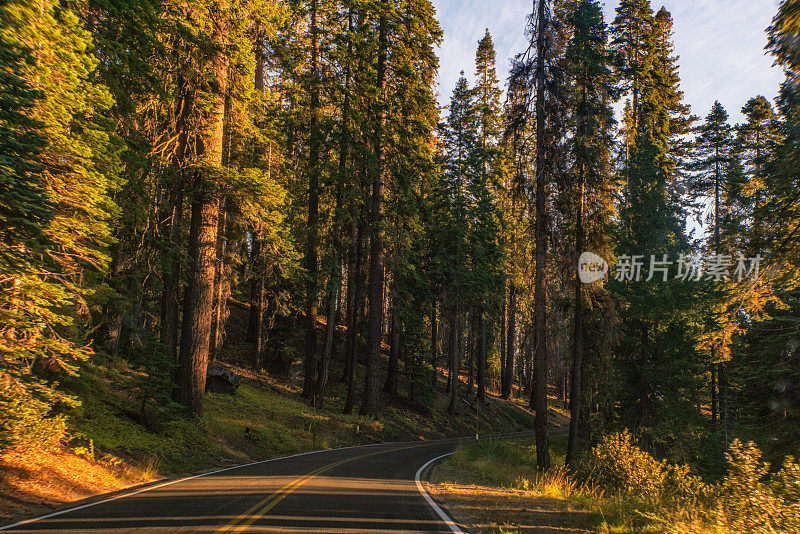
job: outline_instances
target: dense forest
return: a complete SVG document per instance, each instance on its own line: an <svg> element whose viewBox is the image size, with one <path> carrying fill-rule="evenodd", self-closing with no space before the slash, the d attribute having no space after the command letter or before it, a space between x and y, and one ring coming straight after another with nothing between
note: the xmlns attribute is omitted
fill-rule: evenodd
<svg viewBox="0 0 800 534"><path fill-rule="evenodd" d="M345 411L372 417L396 402L425 406L445 373L450 415L485 402L488 395L524 397L535 414L537 465L549 467L548 402L569 401L568 465L604 434L628 428L642 447L659 457L692 463L708 475L719 472L725 450L735 438L754 439L772 459L800 452L800 298L800 1L783 0L770 28L768 49L787 76L775 102L756 94L742 106L743 123L733 125L719 101L709 110L691 110L683 99L670 12L645 0L622 0L609 24L597 0L539 0L528 17L527 48L513 58L511 72L499 72L489 30L476 45L472 87L462 73L444 109L436 103L437 47L443 37L431 0L0 0L0 448L31 447L62 440L70 412L82 399L58 385L101 353L121 358L140 373L132 388L141 404L188 419L202 414L209 363L234 360L253 369L302 377L302 396L320 410L333 381L346 385ZM605 277L582 284L586 269L597 267ZM589 265L579 258L586 251L600 263Z"/></svg>

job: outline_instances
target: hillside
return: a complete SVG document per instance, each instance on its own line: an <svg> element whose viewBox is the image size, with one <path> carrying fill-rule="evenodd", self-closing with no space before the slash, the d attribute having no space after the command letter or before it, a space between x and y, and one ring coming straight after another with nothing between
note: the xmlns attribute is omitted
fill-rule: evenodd
<svg viewBox="0 0 800 534"><path fill-rule="evenodd" d="M324 409L315 411L300 395L301 380L221 362L244 379L235 394L208 393L201 417L186 419L161 408L142 406L140 398L125 384L133 384L139 373L129 368L124 360L99 353L83 369L79 377L66 379L62 386L81 400L81 405L69 414L68 439L63 447L27 453L9 451L0 456L0 519L5 520L37 514L68 502L178 474L287 455L304 451L388 441L408 441L472 435L478 430L483 434L531 429L533 417L520 405L491 396L476 416L473 401L462 396L461 408L455 418L445 414L449 396L444 393L445 381L442 375L431 404L425 408L401 396L386 401L377 418L342 414L344 385L334 379ZM342 373L339 362L335 362L332 377ZM563 422L563 417L553 408L554 422ZM358 366L358 377L363 376L363 366ZM461 385L462 394L466 393L466 383Z"/></svg>

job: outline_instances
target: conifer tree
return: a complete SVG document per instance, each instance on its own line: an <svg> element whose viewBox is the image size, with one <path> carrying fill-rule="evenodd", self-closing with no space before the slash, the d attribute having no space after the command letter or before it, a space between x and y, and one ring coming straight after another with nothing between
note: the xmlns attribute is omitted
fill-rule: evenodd
<svg viewBox="0 0 800 534"><path fill-rule="evenodd" d="M544 469L550 466L549 444L547 426L547 385L548 371L547 286L546 282L549 215L549 190L559 178L563 168L565 129L565 117L564 54L565 34L563 24L563 4L546 0L538 0L534 5L534 12L530 18L530 43L527 52L518 56L512 66L508 92L522 96L522 105L516 107L507 127L509 131L520 130L529 121L535 124L535 153L533 177L535 210L534 293L534 309L533 334L534 338L533 379L531 390L530 405L535 411L535 429L538 467Z"/></svg>
<svg viewBox="0 0 800 534"><path fill-rule="evenodd" d="M626 138L621 173L624 184L624 196L620 211L620 248L624 254L662 259L664 254L674 259L689 248L682 228L683 212L679 187L682 150L680 139L691 119L682 100L677 73L677 60L672 52L671 18L665 9L653 15L649 0L622 1L611 26L613 36L612 47L618 58L617 72L632 101L626 120ZM663 432L653 430L654 425L671 425L675 414L682 413L688 426L690 420L699 424L696 402L686 392L692 389L695 377L700 373L694 353L699 324L688 319L694 306L691 288L672 279L653 279L636 282L613 280L609 287L627 304L621 317L620 365L627 369L619 395L625 396L623 422L641 430L644 444L652 444L651 438ZM684 382L663 380L665 361L679 370Z"/></svg>
<svg viewBox="0 0 800 534"><path fill-rule="evenodd" d="M588 250L604 254L609 245L603 242L610 225L612 200L615 190L611 180L611 150L613 143L611 132L614 123L612 105L615 79L610 64L611 57L607 48L607 34L601 8L594 0L582 0L571 7L566 21L572 35L566 51L566 60L573 81L571 99L574 121L571 128L574 133L569 146L572 155L571 186L575 189L570 204L574 204L575 245L573 266L577 266L578 255ZM584 301L590 291L596 293L603 290L594 287L584 292L577 270L574 274L574 301L572 351L572 366L570 374L570 431L566 460L568 466L572 463L586 439L587 415L583 396L586 382L584 311ZM587 210L593 215L590 221L585 220Z"/></svg>
<svg viewBox="0 0 800 534"><path fill-rule="evenodd" d="M447 206L446 232L443 236L443 266L446 301L448 305L450 339L448 349L450 381L450 401L447 412L452 415L457 411L459 372L461 366L460 317L465 308L468 283L467 255L468 249L468 208L467 187L468 181L475 168L473 159L477 140L477 126L474 114L473 97L462 71L450 98L450 110L442 137L446 166L443 177Z"/></svg>
<svg viewBox="0 0 800 534"><path fill-rule="evenodd" d="M6 131L3 156L2 209L4 241L2 256L3 380L0 407L4 421L0 431L1 441L49 442L61 438L63 415L49 413L55 400L69 405L73 401L36 375L34 369L48 369L56 373L77 373L77 363L92 352L84 334L97 289L102 288L98 274L107 266L110 235L109 219L117 212L110 195L119 185L119 145L104 114L113 102L107 89L92 78L97 62L87 51L92 47L92 35L82 27L74 11L55 2L44 1L35 6L10 1L0 4L3 90L2 126Z"/></svg>
<svg viewBox="0 0 800 534"><path fill-rule="evenodd" d="M700 202L698 208L702 214L706 206L706 202L710 199L712 206L709 218L713 221L709 227L711 235L708 248L713 254L733 257L733 251L722 242L724 199L729 198L731 194L726 178L730 173L730 168L733 162L733 138L732 129L728 122L728 114L717 100L706 118L704 125L698 126L698 136L696 140L696 155L691 167L695 172L692 176L690 184L690 195ZM725 340L720 338L717 332L710 333L711 392L711 415L712 429L716 425L719 413L717 392L723 393L718 385L722 372L720 362L727 350Z"/></svg>
<svg viewBox="0 0 800 534"><path fill-rule="evenodd" d="M380 5L378 16L378 52L376 80L377 98L374 107L377 117L372 138L372 143L376 164L372 172L372 186L370 210L371 217L369 277L369 300L368 333L364 394L360 411L364 415L373 415L377 413L379 405L380 351L382 340L384 285L384 248L385 226L384 216L385 186L388 176L388 169L386 159L387 141L386 136L388 71L389 67L389 20L392 6L388 0L384 0Z"/></svg>
<svg viewBox="0 0 800 534"><path fill-rule="evenodd" d="M494 312L498 305L497 293L494 289L500 285L502 257L500 247L500 230L496 191L499 150L498 145L501 125L500 106L501 92L496 75L494 46L487 28L484 38L479 41L476 53L476 86L472 89L473 99L472 114L477 125L474 164L476 168L468 186L473 202L471 221L471 265L473 284L472 301L478 315L477 390L478 401L485 404L486 368L486 313Z"/></svg>
<svg viewBox="0 0 800 534"><path fill-rule="evenodd" d="M759 96L749 99L742 109L746 122L739 127L737 133L737 143L739 147L739 156L742 160L744 171L748 184L742 193L750 199L749 214L741 213L742 219L751 219L750 237L747 249L752 254L757 254L762 244L763 226L762 203L765 184L765 175L769 157L779 138L775 124L777 119L772 104L763 96Z"/></svg>

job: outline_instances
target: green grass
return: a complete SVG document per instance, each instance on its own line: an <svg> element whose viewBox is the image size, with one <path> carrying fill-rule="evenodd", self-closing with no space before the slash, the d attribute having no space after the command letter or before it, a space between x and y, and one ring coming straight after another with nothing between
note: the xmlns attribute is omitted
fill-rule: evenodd
<svg viewBox="0 0 800 534"><path fill-rule="evenodd" d="M448 460L448 464L463 472L458 482L496 487L518 489L526 489L541 475L536 465L536 457L535 438L531 437L520 440L494 440L478 441L460 446ZM549 437L551 465L558 466L563 464L566 451L566 436L561 435Z"/></svg>

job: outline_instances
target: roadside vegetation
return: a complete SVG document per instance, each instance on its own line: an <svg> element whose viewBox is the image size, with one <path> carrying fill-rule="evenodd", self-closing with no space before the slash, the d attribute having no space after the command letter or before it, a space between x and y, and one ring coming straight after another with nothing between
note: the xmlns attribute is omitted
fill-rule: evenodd
<svg viewBox="0 0 800 534"><path fill-rule="evenodd" d="M558 527L601 533L718 534L792 534L800 531L800 464L790 457L780 466L770 466L754 443L733 442L726 454L727 466L724 476L716 481L705 481L691 467L658 460L637 446L629 432L607 435L582 458L573 472L558 467L543 472L537 468L533 440L477 442L462 446L447 460L435 469L431 479L436 485L435 491L460 519L478 527L475 532L490 533L536 532ZM563 460L565 441L560 436L553 441L554 458ZM489 503L483 498L487 493L494 497Z"/></svg>

